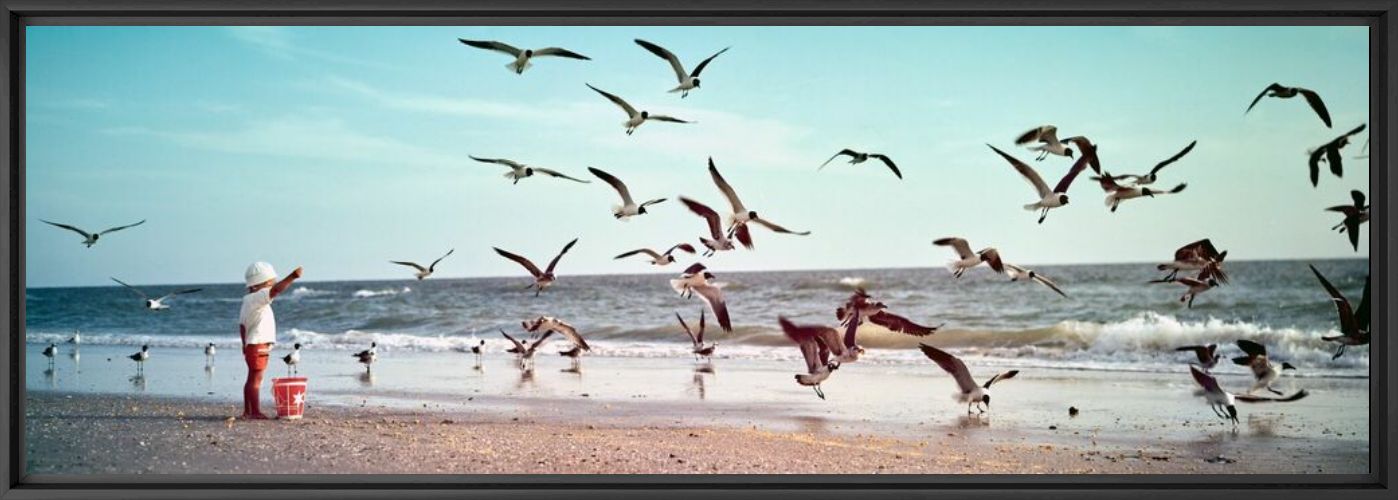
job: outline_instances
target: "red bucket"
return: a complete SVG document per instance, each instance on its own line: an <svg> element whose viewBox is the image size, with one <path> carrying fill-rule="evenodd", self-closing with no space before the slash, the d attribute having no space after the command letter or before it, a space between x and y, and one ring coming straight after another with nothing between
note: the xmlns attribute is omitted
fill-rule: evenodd
<svg viewBox="0 0 1398 500"><path fill-rule="evenodd" d="M302 418L305 405L305 401L307 381L307 377L285 377L272 379L273 390L278 418L283 419L298 419Z"/></svg>

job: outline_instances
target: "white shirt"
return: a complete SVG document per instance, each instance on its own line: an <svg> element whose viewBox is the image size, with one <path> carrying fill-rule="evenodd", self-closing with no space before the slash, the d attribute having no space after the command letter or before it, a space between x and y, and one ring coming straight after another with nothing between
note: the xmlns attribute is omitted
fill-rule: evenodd
<svg viewBox="0 0 1398 500"><path fill-rule="evenodd" d="M239 323L245 329L246 333L244 345L270 343L276 343L276 327L275 318L271 304L273 299L270 295L271 287L267 287L245 295L241 307Z"/></svg>

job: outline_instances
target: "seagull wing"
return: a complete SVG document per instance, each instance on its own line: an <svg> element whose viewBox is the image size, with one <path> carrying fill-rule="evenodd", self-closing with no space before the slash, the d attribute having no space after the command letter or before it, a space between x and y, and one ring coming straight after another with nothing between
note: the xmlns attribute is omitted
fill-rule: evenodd
<svg viewBox="0 0 1398 500"><path fill-rule="evenodd" d="M694 246L688 243L680 243L673 246L665 252L665 255L669 255L676 250L678 250L692 254L696 253L696 250Z"/></svg>
<svg viewBox="0 0 1398 500"><path fill-rule="evenodd" d="M713 209L697 201L682 196L678 198L689 210L705 219L709 228L711 236L716 239L723 237L723 232L721 218Z"/></svg>
<svg viewBox="0 0 1398 500"><path fill-rule="evenodd" d="M783 316L779 316L778 320L783 332L787 337L798 345L806 362L808 373L814 373L825 364L828 353L824 356L819 352L821 347L817 339L824 327L800 325L795 325Z"/></svg>
<svg viewBox="0 0 1398 500"><path fill-rule="evenodd" d="M726 47L700 62L690 74L691 77L698 78L700 74L707 66L711 61L731 48L732 47Z"/></svg>
<svg viewBox="0 0 1398 500"><path fill-rule="evenodd" d="M1311 264L1310 268L1330 296L1336 306L1339 317L1341 334L1352 335L1358 332L1358 326L1356 323L1356 318L1351 304L1345 296L1337 289Z"/></svg>
<svg viewBox="0 0 1398 500"><path fill-rule="evenodd" d="M845 148L847 149L843 149L832 156L818 168L818 171L822 169L832 161L836 158L842 155L847 155L853 157L858 154L852 150Z"/></svg>
<svg viewBox="0 0 1398 500"><path fill-rule="evenodd" d="M952 355L935 347L925 344L919 344L919 349L930 359L940 366L943 370L952 375L962 392L972 392L977 386L964 363L959 359Z"/></svg>
<svg viewBox="0 0 1398 500"><path fill-rule="evenodd" d="M1188 346L1184 346L1175 348L1175 351L1180 352L1192 352L1200 362L1208 362L1211 358L1208 347L1201 345L1192 345Z"/></svg>
<svg viewBox="0 0 1398 500"><path fill-rule="evenodd" d="M1217 260L1220 254L1216 248L1212 245L1211 240L1206 238L1188 244L1177 249L1174 255L1174 260L1182 262L1213 260Z"/></svg>
<svg viewBox="0 0 1398 500"><path fill-rule="evenodd" d="M743 213L748 211L744 206L735 191L726 181L719 172L710 156L708 166L711 177L716 185L723 193L730 203L734 213Z"/></svg>
<svg viewBox="0 0 1398 500"><path fill-rule="evenodd" d="M1190 365L1191 374L1196 382L1208 393L1222 393L1226 392L1220 386L1214 376L1205 372L1195 365Z"/></svg>
<svg viewBox="0 0 1398 500"><path fill-rule="evenodd" d="M1025 179L1031 183L1038 193L1041 198L1047 196L1052 192L1039 174L1031 167L993 146L988 146L1011 164ZM1075 169L1078 164L1075 163Z"/></svg>
<svg viewBox="0 0 1398 500"><path fill-rule="evenodd" d="M476 161L486 163L499 164L517 168L524 167L524 165L509 159L502 159L482 158L468 155L468 157Z"/></svg>
<svg viewBox="0 0 1398 500"><path fill-rule="evenodd" d="M638 111L623 99L613 94L601 90L588 84L587 85L588 87L600 94L621 108L628 114L628 117L634 117L640 114Z"/></svg>
<svg viewBox="0 0 1398 500"><path fill-rule="evenodd" d="M614 257L614 260L621 259L643 253L651 257L656 260L660 259L662 255L650 249L643 248L623 253Z"/></svg>
<svg viewBox="0 0 1398 500"><path fill-rule="evenodd" d="M572 342L576 346L581 348L586 351L590 350L590 346L586 342L584 338L578 333L574 327L565 323L557 322L556 330L562 335Z"/></svg>
<svg viewBox="0 0 1398 500"><path fill-rule="evenodd" d="M588 167L588 170L595 176L603 180L614 188L620 195L622 199L623 205L628 205L635 204L626 185L618 178L602 170L592 167Z"/></svg>
<svg viewBox="0 0 1398 500"><path fill-rule="evenodd" d="M543 333L539 338L534 340L530 346L528 347L528 351L532 352L540 347L554 332L552 329Z"/></svg>
<svg viewBox="0 0 1398 500"><path fill-rule="evenodd" d="M901 172L891 159L885 155L881 154L872 154L869 156L881 160L899 179L903 179L902 178Z"/></svg>
<svg viewBox="0 0 1398 500"><path fill-rule="evenodd" d="M428 266L428 270L430 271L434 270L436 265L441 261L447 257L454 253L454 249L450 249L447 253L435 260Z"/></svg>
<svg viewBox="0 0 1398 500"><path fill-rule="evenodd" d="M1361 301L1355 312L1356 322L1359 329L1366 332L1370 331L1370 279L1367 275L1365 285L1362 295Z"/></svg>
<svg viewBox="0 0 1398 500"><path fill-rule="evenodd" d="M1340 148L1337 144L1323 148L1326 155L1326 160L1332 173L1338 177L1342 177L1343 173L1342 158Z"/></svg>
<svg viewBox="0 0 1398 500"><path fill-rule="evenodd" d="M89 238L92 236L90 234L83 230L71 225L52 222L46 220L40 219L43 222L54 226L72 231L77 233L81 235L85 238Z"/></svg>
<svg viewBox="0 0 1398 500"><path fill-rule="evenodd" d="M1261 91L1251 103L1245 112L1245 114L1251 110L1269 91L1279 90L1283 90L1286 88L1278 83L1272 83Z"/></svg>
<svg viewBox="0 0 1398 500"><path fill-rule="evenodd" d="M543 272L534 264L528 259L522 256L497 248L493 247L498 254L508 259L515 261L525 268L530 274L536 278L542 276Z"/></svg>
<svg viewBox="0 0 1398 500"><path fill-rule="evenodd" d="M733 230L733 237L739 241L745 248L750 250L754 248L754 244L747 224L737 225Z"/></svg>
<svg viewBox="0 0 1398 500"><path fill-rule="evenodd" d="M810 231L796 231L790 230L766 220L761 218L753 218L752 222L756 223L778 233L792 234L797 235L807 235L811 234Z"/></svg>
<svg viewBox="0 0 1398 500"><path fill-rule="evenodd" d="M143 299L149 300L148 296L135 287L128 284L120 280L113 277L112 280L122 285Z"/></svg>
<svg viewBox="0 0 1398 500"><path fill-rule="evenodd" d="M988 389L995 383L1000 381L1007 380L1016 376L1019 372L1019 370L1012 370L1001 373L995 375L984 384L982 388Z"/></svg>
<svg viewBox="0 0 1398 500"><path fill-rule="evenodd" d="M1170 164L1178 160L1190 152L1196 145L1197 141L1193 141L1182 150L1173 156L1157 164L1151 171L1151 175L1155 175L1159 171Z"/></svg>
<svg viewBox="0 0 1398 500"><path fill-rule="evenodd" d="M693 330L692 330L680 315L679 313L676 313L676 317L679 322L684 330L689 336L691 339L692 344L696 347L700 346L700 341Z"/></svg>
<svg viewBox="0 0 1398 500"><path fill-rule="evenodd" d="M1240 339L1235 342L1239 348L1251 357L1264 357L1267 355L1265 346L1262 345L1256 342L1245 339Z"/></svg>
<svg viewBox="0 0 1398 500"><path fill-rule="evenodd" d="M1328 144L1317 148L1311 152L1308 161L1309 172L1312 185L1317 187L1320 168L1319 165L1321 159L1327 155L1327 151L1331 149L1330 145Z"/></svg>
<svg viewBox="0 0 1398 500"><path fill-rule="evenodd" d="M473 47L505 53L514 57L518 57L522 52L522 50L505 43L496 41L484 41L470 40L459 38L458 40L462 43Z"/></svg>
<svg viewBox="0 0 1398 500"><path fill-rule="evenodd" d="M732 328L725 300L719 287L707 284L691 288L708 304L713 311L720 326L725 332L732 333Z"/></svg>
<svg viewBox="0 0 1398 500"><path fill-rule="evenodd" d="M694 122L673 117L666 115L650 114L647 119L650 120L661 121L675 123L683 123L685 124L694 123Z"/></svg>
<svg viewBox="0 0 1398 500"><path fill-rule="evenodd" d="M1046 125L1029 130L1014 140L1016 145L1022 145L1034 142L1041 142L1045 143L1052 142L1057 142L1056 135L1057 127L1050 125Z"/></svg>
<svg viewBox="0 0 1398 500"><path fill-rule="evenodd" d="M967 240L957 237L948 237L932 241L934 245L943 246L949 246L954 249L958 256L964 259L975 256L975 254L971 249Z"/></svg>
<svg viewBox="0 0 1398 500"><path fill-rule="evenodd" d="M547 268L547 273L553 273L556 266L560 260L574 245L578 241L578 237L566 244L563 248L550 262Z"/></svg>
<svg viewBox="0 0 1398 500"><path fill-rule="evenodd" d="M533 51L533 56L552 56L563 57L582 60L591 60L591 58L575 52L559 47L549 47Z"/></svg>
<svg viewBox="0 0 1398 500"><path fill-rule="evenodd" d="M706 317L705 310L701 308L701 315L699 321L699 328L696 336L696 340L698 344L702 345L703 340L706 329Z"/></svg>
<svg viewBox="0 0 1398 500"><path fill-rule="evenodd" d="M200 292L198 291L202 291L202 288L196 288L192 289L187 289L175 291L165 295L155 300L162 301L173 297L179 295Z"/></svg>
<svg viewBox="0 0 1398 500"><path fill-rule="evenodd" d="M576 178L569 176L554 170L543 168L532 168L534 172L557 178L561 178L581 183L590 183L590 181Z"/></svg>
<svg viewBox="0 0 1398 500"><path fill-rule="evenodd" d="M144 220L131 224L110 228L102 231L97 234L101 235L137 226L142 224L147 221L143 219Z"/></svg>
<svg viewBox="0 0 1398 500"><path fill-rule="evenodd" d="M392 263L400 265L409 266L414 268L421 272L425 272L428 270L417 263L405 261L389 261Z"/></svg>
<svg viewBox="0 0 1398 500"><path fill-rule="evenodd" d="M995 272L1003 274L1005 270L1002 259L996 249L992 248L986 248L981 251L980 257Z"/></svg>
<svg viewBox="0 0 1398 500"><path fill-rule="evenodd" d="M1288 402L1296 401L1304 398L1308 396L1308 391L1303 389L1289 396L1279 398L1242 394L1235 395L1235 399L1240 402L1253 403Z"/></svg>
<svg viewBox="0 0 1398 500"><path fill-rule="evenodd" d="M1063 297L1067 298L1068 296L1050 279L1040 274L1035 273L1033 280L1049 288Z"/></svg>
<svg viewBox="0 0 1398 500"><path fill-rule="evenodd" d="M1053 192L1062 193L1067 193L1071 184L1088 166L1092 160L1093 156L1088 154L1084 154L1073 164L1069 171L1065 174L1054 188Z"/></svg>
<svg viewBox="0 0 1398 500"><path fill-rule="evenodd" d="M660 58L667 60L675 73L678 80L683 83L687 76L687 74L677 56L663 47L641 39L635 39L634 42Z"/></svg>
<svg viewBox="0 0 1398 500"><path fill-rule="evenodd" d="M892 331L913 336L924 336L932 334L936 332L939 327L931 327L918 324L901 316L883 311L878 311L868 317L868 320L873 323L884 327Z"/></svg>
<svg viewBox="0 0 1398 500"><path fill-rule="evenodd" d="M1298 89L1298 90L1310 106L1328 127L1332 126L1331 119L1324 103L1319 95L1314 91L1307 89Z"/></svg>

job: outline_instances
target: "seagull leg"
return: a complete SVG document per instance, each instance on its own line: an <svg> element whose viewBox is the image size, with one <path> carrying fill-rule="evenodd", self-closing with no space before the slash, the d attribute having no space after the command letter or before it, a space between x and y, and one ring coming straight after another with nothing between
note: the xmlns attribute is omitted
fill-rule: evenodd
<svg viewBox="0 0 1398 500"><path fill-rule="evenodd" d="M825 400L826 398L822 390L819 385L814 385L813 388L816 394L821 400Z"/></svg>
<svg viewBox="0 0 1398 500"><path fill-rule="evenodd" d="M1267 391L1272 393L1278 396L1282 396L1285 394L1284 393L1273 388L1267 385L1266 389Z"/></svg>
<svg viewBox="0 0 1398 500"><path fill-rule="evenodd" d="M1046 219L1047 211L1048 213L1048 208L1046 207L1042 209L1042 210L1040 218L1038 219L1038 223L1041 224Z"/></svg>

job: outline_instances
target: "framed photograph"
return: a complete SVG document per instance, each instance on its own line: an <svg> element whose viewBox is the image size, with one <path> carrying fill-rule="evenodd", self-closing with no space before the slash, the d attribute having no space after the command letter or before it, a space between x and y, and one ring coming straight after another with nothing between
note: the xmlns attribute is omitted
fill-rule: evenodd
<svg viewBox="0 0 1398 500"><path fill-rule="evenodd" d="M0 498L314 498L839 496L1093 498L1392 497L1393 345L1388 334L1388 170L1395 97L1393 1L806 2L286 1L4 1L6 199L3 373L5 448Z"/></svg>

